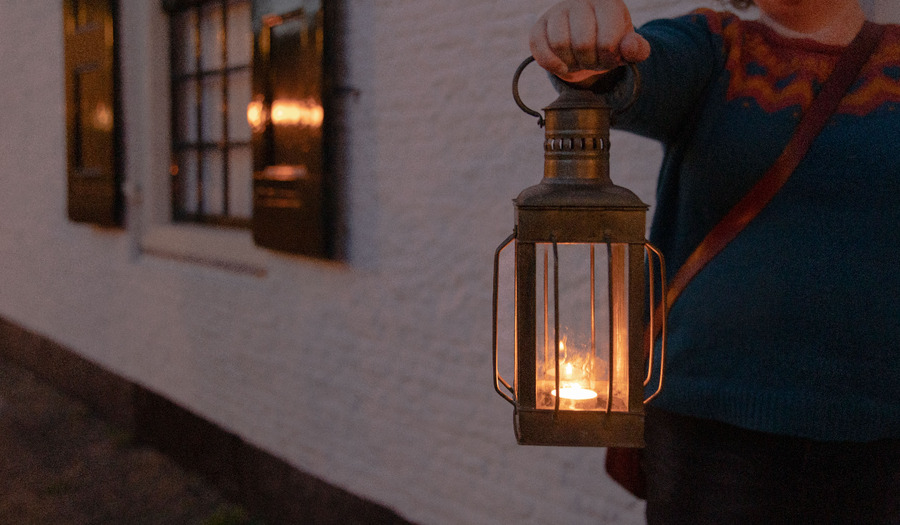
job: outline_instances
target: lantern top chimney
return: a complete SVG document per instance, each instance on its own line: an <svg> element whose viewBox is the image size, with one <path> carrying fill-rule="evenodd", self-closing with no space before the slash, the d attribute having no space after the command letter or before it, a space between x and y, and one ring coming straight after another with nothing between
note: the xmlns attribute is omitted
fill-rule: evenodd
<svg viewBox="0 0 900 525"><path fill-rule="evenodd" d="M558 98L544 108L545 117L524 105L518 95L518 76L523 68L534 59L527 59L520 68L513 82L514 97L523 111L539 118L539 124L545 127L544 150L544 175L540 183L524 190L515 201L517 207L552 208L556 207L631 209L645 211L648 207L631 191L612 182L609 175L610 123L611 108L602 97L590 90L563 85Z"/></svg>

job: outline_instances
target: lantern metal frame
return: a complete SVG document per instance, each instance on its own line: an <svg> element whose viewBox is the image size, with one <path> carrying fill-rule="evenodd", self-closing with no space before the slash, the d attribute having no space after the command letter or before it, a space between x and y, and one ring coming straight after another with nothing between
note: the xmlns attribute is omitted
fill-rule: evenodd
<svg viewBox="0 0 900 525"><path fill-rule="evenodd" d="M645 297L665 296L664 256L645 239L647 206L631 191L613 184L609 177L609 148L610 106L593 92L564 86L558 99L544 109L546 117L524 105L518 95L518 78L532 59L528 58L519 67L513 79L513 95L520 108L539 119L539 125L545 128L545 149L544 177L539 184L524 189L515 200L515 231L497 247L494 259L493 311L493 362L495 391L514 406L514 427L518 443L527 445L643 447L643 406L661 392L663 380L662 361L658 367L658 383L654 392L645 398L644 391L654 374L653 352L646 352L657 321L661 326L661 351L664 360L665 344L665 310L658 321L651 307L648 327L644 315ZM552 248L554 343L552 351L556 392L561 392L560 356L559 273L558 247L562 244L590 245L590 296L591 352L596 354L595 329L595 248L605 244L608 255L610 334L608 353L608 378L605 409L567 409L560 406L560 396L556 394L553 409L540 408L537 397L538 328L537 247L542 244ZM500 375L498 353L498 308L500 255L513 241L515 245L515 381L512 385ZM627 314L627 356L614 355L613 303L625 304L623 293L628 304L617 315ZM613 361L627 362L626 403L624 410L613 407L614 382ZM613 275L627 275L626 289L613 290ZM550 303L544 282L543 316L546 324ZM549 279L549 261L544 257L543 280ZM661 290L655 289L658 272ZM548 344L545 327L544 352ZM640 85L635 81L635 94Z"/></svg>

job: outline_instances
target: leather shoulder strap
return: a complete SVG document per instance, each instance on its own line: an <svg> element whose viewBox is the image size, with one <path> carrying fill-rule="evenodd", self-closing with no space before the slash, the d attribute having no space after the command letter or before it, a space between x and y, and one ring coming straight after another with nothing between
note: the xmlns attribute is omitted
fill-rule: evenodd
<svg viewBox="0 0 900 525"><path fill-rule="evenodd" d="M885 27L871 22L866 22L860 32L843 53L833 71L805 114L782 153L763 176L751 189L706 236L690 255L669 284L665 299L665 311L662 304L657 305L655 315L669 310L690 281L745 228L772 199L787 181L833 113L880 41ZM657 326L653 334L655 338L659 331Z"/></svg>

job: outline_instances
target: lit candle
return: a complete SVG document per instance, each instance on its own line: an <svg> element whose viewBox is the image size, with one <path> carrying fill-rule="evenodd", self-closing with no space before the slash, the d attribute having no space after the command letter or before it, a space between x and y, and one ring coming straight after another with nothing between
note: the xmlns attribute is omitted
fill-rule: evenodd
<svg viewBox="0 0 900 525"><path fill-rule="evenodd" d="M563 399L575 401L583 401L597 398L599 394L595 391L587 388L584 388L576 384L573 386L561 386L559 395L560 399ZM551 391L551 395L556 396L557 392L555 389Z"/></svg>
<svg viewBox="0 0 900 525"><path fill-rule="evenodd" d="M538 388L542 396L537 405L543 408L552 408L556 406L558 397L559 408L566 410L597 410L605 407L606 387L607 382L598 380L594 376L594 362L590 353L576 345L570 345L567 337L563 337L559 342L559 383L555 379L557 368L552 361L547 363L542 369Z"/></svg>

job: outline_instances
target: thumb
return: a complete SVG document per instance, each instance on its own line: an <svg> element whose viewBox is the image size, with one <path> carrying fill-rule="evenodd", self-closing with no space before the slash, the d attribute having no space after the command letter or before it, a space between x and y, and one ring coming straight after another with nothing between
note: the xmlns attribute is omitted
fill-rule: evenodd
<svg viewBox="0 0 900 525"><path fill-rule="evenodd" d="M651 51L651 47L649 43L644 37L633 31L624 36L620 42L620 46L619 50L623 60L627 62L634 63L642 62L648 58Z"/></svg>

